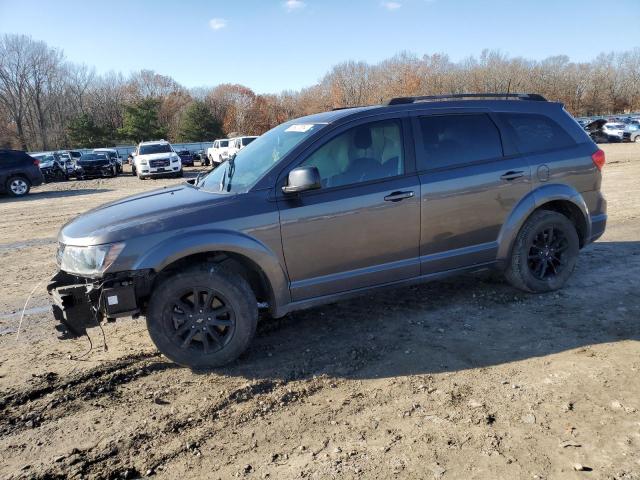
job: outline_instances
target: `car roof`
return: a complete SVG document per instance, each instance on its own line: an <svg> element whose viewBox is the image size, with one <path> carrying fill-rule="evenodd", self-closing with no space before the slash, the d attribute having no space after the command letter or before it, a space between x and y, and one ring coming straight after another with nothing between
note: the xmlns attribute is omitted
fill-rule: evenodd
<svg viewBox="0 0 640 480"><path fill-rule="evenodd" d="M291 123L334 123L338 121L345 120L349 117L355 118L369 114L403 112L417 110L463 109L467 108L482 109L493 111L525 111L529 112L546 111L550 108L556 108L562 104L556 102L548 101L543 97L537 94L501 93L490 93L486 94L460 94L436 96L410 97L401 97L392 99L384 104L342 108L301 117L291 121Z"/></svg>
<svg viewBox="0 0 640 480"><path fill-rule="evenodd" d="M140 142L139 145L146 145L163 144L169 144L169 142L165 140L158 140L156 141L150 141Z"/></svg>

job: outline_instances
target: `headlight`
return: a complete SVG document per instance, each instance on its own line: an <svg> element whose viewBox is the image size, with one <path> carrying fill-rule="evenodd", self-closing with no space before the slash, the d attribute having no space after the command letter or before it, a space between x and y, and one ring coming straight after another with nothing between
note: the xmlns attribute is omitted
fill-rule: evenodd
<svg viewBox="0 0 640 480"><path fill-rule="evenodd" d="M177 162L180 158L178 157L174 157L170 160L173 162Z"/></svg>
<svg viewBox="0 0 640 480"><path fill-rule="evenodd" d="M107 244L84 247L65 245L60 245L57 257L58 262L61 270L73 274L92 277L101 275L106 269L110 267L117 258L126 244L121 242L119 243Z"/></svg>
<svg viewBox="0 0 640 480"><path fill-rule="evenodd" d="M140 162L141 165L146 165L148 164L147 160L143 159L141 159Z"/></svg>

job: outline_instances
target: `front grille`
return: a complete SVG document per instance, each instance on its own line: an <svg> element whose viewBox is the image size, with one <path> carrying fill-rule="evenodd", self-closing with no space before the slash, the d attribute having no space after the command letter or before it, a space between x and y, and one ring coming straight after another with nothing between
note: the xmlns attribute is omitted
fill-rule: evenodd
<svg viewBox="0 0 640 480"><path fill-rule="evenodd" d="M150 160L149 163L150 167L154 168L161 167L165 167L169 166L170 162L169 159L159 159L155 160Z"/></svg>

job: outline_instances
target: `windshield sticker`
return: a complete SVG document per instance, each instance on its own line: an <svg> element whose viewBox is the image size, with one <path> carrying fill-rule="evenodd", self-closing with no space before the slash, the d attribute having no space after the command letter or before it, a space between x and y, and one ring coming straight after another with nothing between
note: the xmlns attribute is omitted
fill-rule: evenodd
<svg viewBox="0 0 640 480"><path fill-rule="evenodd" d="M295 124L290 126L284 131L287 132L295 132L304 133L308 131L315 126L313 125L315 124Z"/></svg>

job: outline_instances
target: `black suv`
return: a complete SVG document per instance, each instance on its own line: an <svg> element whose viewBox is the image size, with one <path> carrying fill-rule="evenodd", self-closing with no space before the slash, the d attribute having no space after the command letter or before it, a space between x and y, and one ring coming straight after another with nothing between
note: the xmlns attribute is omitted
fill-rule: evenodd
<svg viewBox="0 0 640 480"><path fill-rule="evenodd" d="M0 149L0 193L5 193L15 197L21 197L28 194L31 187L41 185L44 181L42 173L40 169L38 160L30 156L25 152L16 150Z"/></svg>
<svg viewBox="0 0 640 480"><path fill-rule="evenodd" d="M573 272L580 249L602 235L606 221L606 202L600 191L604 154L562 106L534 94L480 95L396 98L383 105L336 110L289 121L267 132L222 165L192 183L152 191L111 203L85 214L63 227L59 236L59 272L48 287L55 300L54 313L64 336L79 335L105 318L145 315L149 334L161 352L177 363L199 368L222 365L238 357L247 348L255 332L259 310L274 317L380 287L404 285L486 268L500 269L514 286L527 292L548 292L562 287Z"/></svg>

